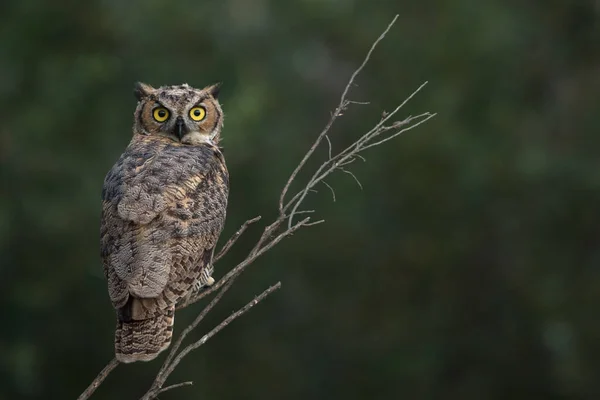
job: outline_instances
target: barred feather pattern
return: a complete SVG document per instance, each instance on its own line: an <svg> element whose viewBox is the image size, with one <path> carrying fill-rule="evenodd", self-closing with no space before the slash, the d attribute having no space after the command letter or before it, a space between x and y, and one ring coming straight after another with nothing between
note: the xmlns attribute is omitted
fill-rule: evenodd
<svg viewBox="0 0 600 400"><path fill-rule="evenodd" d="M101 254L111 302L116 310L117 322L115 337L115 350L117 359L122 362L149 361L169 346L172 336L175 306L194 290L213 283L211 263L215 245L224 225L228 195L229 179L223 155L217 145L207 143L191 146L176 142L164 137L135 134L127 149L106 176L102 195Z"/></svg>

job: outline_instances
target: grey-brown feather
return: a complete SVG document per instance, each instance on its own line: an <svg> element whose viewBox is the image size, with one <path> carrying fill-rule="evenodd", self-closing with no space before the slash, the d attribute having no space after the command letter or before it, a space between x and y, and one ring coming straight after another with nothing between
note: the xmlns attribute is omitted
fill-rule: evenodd
<svg viewBox="0 0 600 400"><path fill-rule="evenodd" d="M129 146L106 176L102 196L101 253L111 301L117 312L117 330L114 343L118 359L124 362L152 359L169 344L172 332L173 314L176 303L189 295L199 281L207 282L206 269L210 267L213 251L225 221L229 181L224 159L216 143L205 143L198 145L186 145L160 135L135 134Z"/></svg>

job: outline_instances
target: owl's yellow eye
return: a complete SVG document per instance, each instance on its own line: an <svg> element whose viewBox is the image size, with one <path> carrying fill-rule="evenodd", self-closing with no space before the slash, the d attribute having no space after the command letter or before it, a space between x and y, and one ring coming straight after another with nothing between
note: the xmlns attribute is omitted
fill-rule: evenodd
<svg viewBox="0 0 600 400"><path fill-rule="evenodd" d="M166 121L169 117L169 111L163 107L159 107L155 109L154 108L153 115L154 119L158 122L162 122Z"/></svg>
<svg viewBox="0 0 600 400"><path fill-rule="evenodd" d="M204 119L206 115L206 111L203 107L197 106L191 109L189 113L190 117L195 121L200 121Z"/></svg>

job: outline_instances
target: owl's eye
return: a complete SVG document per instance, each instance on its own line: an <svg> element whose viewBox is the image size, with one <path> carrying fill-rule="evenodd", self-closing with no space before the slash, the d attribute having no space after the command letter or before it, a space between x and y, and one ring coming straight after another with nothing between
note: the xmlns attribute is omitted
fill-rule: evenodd
<svg viewBox="0 0 600 400"><path fill-rule="evenodd" d="M204 119L206 114L206 110L203 107L197 106L191 109L189 113L190 117L195 121L200 121Z"/></svg>
<svg viewBox="0 0 600 400"><path fill-rule="evenodd" d="M158 122L162 122L166 121L169 117L169 112L166 108L162 107L157 107L159 108L154 109L153 114L154 119Z"/></svg>

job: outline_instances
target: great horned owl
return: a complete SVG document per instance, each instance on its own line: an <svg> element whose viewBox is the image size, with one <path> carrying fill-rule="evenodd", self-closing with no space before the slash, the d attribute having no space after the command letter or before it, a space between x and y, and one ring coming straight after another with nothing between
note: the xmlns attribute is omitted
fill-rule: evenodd
<svg viewBox="0 0 600 400"><path fill-rule="evenodd" d="M218 145L223 121L223 112L217 100L219 84L199 90L185 84L178 86L166 86L156 89L146 84L137 83L135 91L138 102L134 115L133 138L124 152L106 176L102 192L101 253L110 299L116 311L115 353L118 360L125 363L151 360L168 347L171 342L176 304L195 290L213 283L211 262L215 245L224 225L229 183L224 157Z"/></svg>

